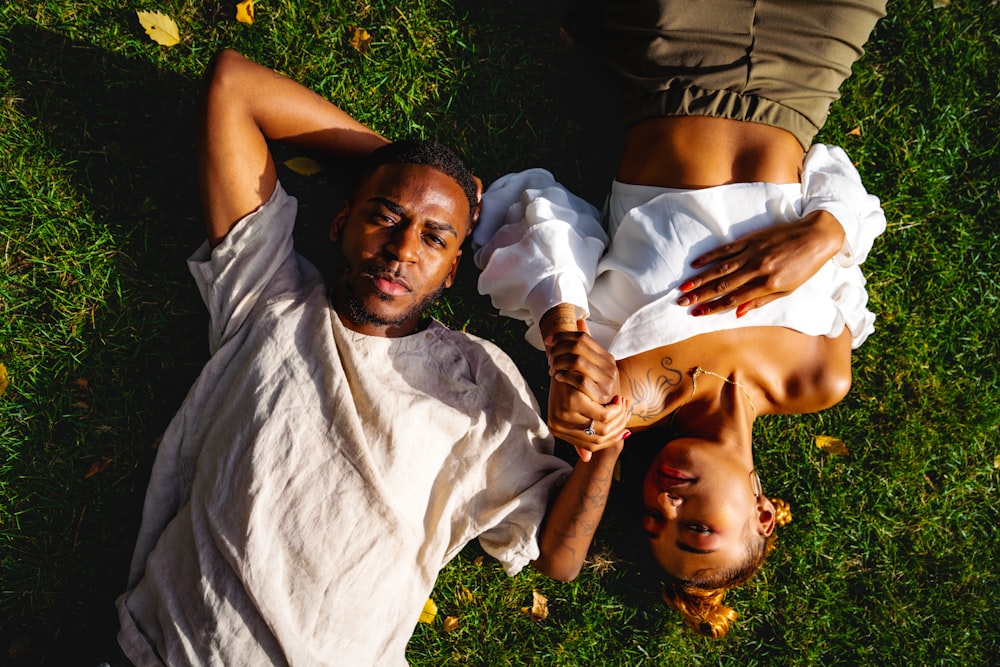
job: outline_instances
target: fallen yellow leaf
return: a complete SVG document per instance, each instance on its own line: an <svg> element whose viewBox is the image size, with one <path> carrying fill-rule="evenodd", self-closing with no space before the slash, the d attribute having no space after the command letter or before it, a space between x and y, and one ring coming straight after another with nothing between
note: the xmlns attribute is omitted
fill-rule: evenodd
<svg viewBox="0 0 1000 667"><path fill-rule="evenodd" d="M456 598L459 602L464 603L470 603L473 601L474 597L472 593L468 588L464 586L460 586L456 591Z"/></svg>
<svg viewBox="0 0 1000 667"><path fill-rule="evenodd" d="M433 623L437 613L437 605L430 597L425 603L418 619L420 623L429 624Z"/></svg>
<svg viewBox="0 0 1000 667"><path fill-rule="evenodd" d="M159 12L152 12L136 11L140 23L145 30L148 36L155 42L164 46L172 46L180 42L179 31L175 22L169 17Z"/></svg>
<svg viewBox="0 0 1000 667"><path fill-rule="evenodd" d="M856 136L860 137L862 133L861 134L861 130L860 126L855 126L854 128L847 132L848 137L849 136Z"/></svg>
<svg viewBox="0 0 1000 667"><path fill-rule="evenodd" d="M838 438L830 436L820 435L816 435L815 440L817 448L829 454L833 455L846 456L849 452L844 442Z"/></svg>
<svg viewBox="0 0 1000 667"><path fill-rule="evenodd" d="M994 462L994 468L996 469L1000 469L1000 454L999 454L995 457ZM0 368L2 368L2 364L0 364ZM3 392L1 391L0 391L1 394Z"/></svg>
<svg viewBox="0 0 1000 667"><path fill-rule="evenodd" d="M530 612L531 619L537 621L545 620L548 616L547 598L537 590L533 590L533 600Z"/></svg>
<svg viewBox="0 0 1000 667"><path fill-rule="evenodd" d="M236 21L248 24L253 24L254 20L254 0L245 0L236 4Z"/></svg>
<svg viewBox="0 0 1000 667"><path fill-rule="evenodd" d="M0 396L2 396L6 390L9 385L8 374L5 364L0 363Z"/></svg>
<svg viewBox="0 0 1000 667"><path fill-rule="evenodd" d="M306 176L311 176L322 171L322 167L318 162L307 157L296 157L285 161L283 165L296 173Z"/></svg>
<svg viewBox="0 0 1000 667"><path fill-rule="evenodd" d="M446 633L449 633L457 629L459 625L459 619L453 616L449 616L444 619L443 628Z"/></svg>
<svg viewBox="0 0 1000 667"><path fill-rule="evenodd" d="M484 563L484 557L480 556L478 556L473 560L473 564L477 567L481 567Z"/></svg>
<svg viewBox="0 0 1000 667"><path fill-rule="evenodd" d="M350 38L349 43L354 49L361 53L365 53L369 50L372 38L368 31L362 28L352 27L350 29Z"/></svg>

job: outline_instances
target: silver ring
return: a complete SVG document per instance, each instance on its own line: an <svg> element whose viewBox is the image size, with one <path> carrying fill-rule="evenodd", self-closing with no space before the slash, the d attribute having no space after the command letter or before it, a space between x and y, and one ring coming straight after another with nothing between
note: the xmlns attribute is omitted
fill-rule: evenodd
<svg viewBox="0 0 1000 667"><path fill-rule="evenodd" d="M593 427L595 423L595 419L592 419L586 428L583 429L583 431L586 435L591 436L595 435L595 431Z"/></svg>

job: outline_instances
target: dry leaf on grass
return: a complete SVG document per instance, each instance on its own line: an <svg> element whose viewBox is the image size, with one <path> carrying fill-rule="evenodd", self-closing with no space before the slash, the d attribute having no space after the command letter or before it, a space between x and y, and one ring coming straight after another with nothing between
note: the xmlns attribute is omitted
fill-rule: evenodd
<svg viewBox="0 0 1000 667"><path fill-rule="evenodd" d="M236 21L247 24L253 24L254 20L254 0L245 0L236 4Z"/></svg>
<svg viewBox="0 0 1000 667"><path fill-rule="evenodd" d="M4 364L0 363L0 396L2 396L6 390L9 385L9 378L7 370Z"/></svg>
<svg viewBox="0 0 1000 667"><path fill-rule="evenodd" d="M177 25L170 17L158 12L151 12L137 11L138 20L150 38L155 42L164 46L172 46L180 42L179 31Z"/></svg>
<svg viewBox="0 0 1000 667"><path fill-rule="evenodd" d="M820 435L816 435L815 440L817 448L831 455L846 456L849 452L844 442L838 438L830 436Z"/></svg>
<svg viewBox="0 0 1000 667"><path fill-rule="evenodd" d="M532 605L530 609L524 607L524 611L529 612L532 620L537 621L541 621L547 618L549 613L548 611L547 598L536 589L533 592Z"/></svg>
<svg viewBox="0 0 1000 667"><path fill-rule="evenodd" d="M437 613L437 605L433 600L429 598L424 605L419 617L419 623L429 624L433 623Z"/></svg>
<svg viewBox="0 0 1000 667"><path fill-rule="evenodd" d="M352 27L351 26L349 44L356 50L361 53L366 53L369 49L371 44L372 38L368 31L362 28Z"/></svg>
<svg viewBox="0 0 1000 667"><path fill-rule="evenodd" d="M459 619L453 616L449 616L444 619L443 628L446 633L450 633L457 629L459 625Z"/></svg>
<svg viewBox="0 0 1000 667"><path fill-rule="evenodd" d="M847 132L848 137L849 136L855 136L860 137L862 133L861 134L861 130L860 126L855 126L854 128Z"/></svg>
<svg viewBox="0 0 1000 667"><path fill-rule="evenodd" d="M102 457L102 458L92 463L84 477L86 479L98 474L107 468L111 461L108 457Z"/></svg>
<svg viewBox="0 0 1000 667"><path fill-rule="evenodd" d="M307 157L296 157L285 161L282 164L294 172L306 176L311 176L322 171L322 167L319 163L312 159Z"/></svg>
<svg viewBox="0 0 1000 667"><path fill-rule="evenodd" d="M455 596L458 602L463 603L470 603L473 601L474 597L470 589L464 586L460 586L456 591Z"/></svg>
<svg viewBox="0 0 1000 667"><path fill-rule="evenodd" d="M996 469L1000 469L1000 454L999 454L995 457L994 462L994 468Z"/></svg>

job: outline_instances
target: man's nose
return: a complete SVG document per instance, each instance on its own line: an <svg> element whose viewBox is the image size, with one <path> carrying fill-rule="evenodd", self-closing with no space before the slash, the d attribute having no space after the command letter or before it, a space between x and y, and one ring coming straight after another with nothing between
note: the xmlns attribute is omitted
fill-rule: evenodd
<svg viewBox="0 0 1000 667"><path fill-rule="evenodd" d="M395 228L389 242L386 246L386 250L396 259L401 262L414 262L419 255L420 245L420 236L419 231L415 225L411 224L401 224Z"/></svg>

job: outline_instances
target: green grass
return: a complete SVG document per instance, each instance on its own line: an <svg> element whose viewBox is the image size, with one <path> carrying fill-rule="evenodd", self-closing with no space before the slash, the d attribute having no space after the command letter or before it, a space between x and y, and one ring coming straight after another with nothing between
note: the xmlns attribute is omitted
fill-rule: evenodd
<svg viewBox="0 0 1000 667"><path fill-rule="evenodd" d="M205 315L182 262L201 237L193 164L199 77L214 51L228 45L315 88L387 136L436 136L459 146L484 180L531 166L546 166L573 189L599 203L613 169L617 132L599 68L559 39L560 11L538 3L411 0L372 3L258 0L255 25L236 24L226 0L162 0L133 6L120 0L25 0L0 5L0 357L11 384L0 399L0 664L94 664L111 655L117 627L113 604L124 583L155 443L206 357ZM988 665L1000 654L1000 472L993 463L1000 452L1000 301L996 284L1000 269L1000 5L983 0L934 9L931 0L897 0L879 28L818 140L845 146L872 192L881 197L890 223L866 265L877 331L856 354L854 389L843 403L820 414L769 419L758 434L757 455L767 491L790 500L795 519L781 534L779 548L757 578L728 598L742 616L724 640L696 637L660 602L647 564L626 545L629 513L614 507L596 546L611 564L587 569L573 584L557 584L528 571L512 579L471 547L444 570L433 595L441 610L435 623L417 627L408 655L413 665L848 665L859 664ZM436 311L444 320L495 340L511 352L540 394L545 388L544 361L522 342L520 327L500 319L475 291L475 270L466 262L458 285ZM336 171L309 178L280 174L302 200L304 240L325 226L334 198ZM147 41L133 10L158 9L178 20L184 43L167 50ZM848 444L850 456L832 458L812 445L816 434L836 435ZM354 52L346 38L350 26L365 27L374 38L368 54ZM536 623L525 612L535 588L548 597L551 615ZM458 630L444 632L444 617L458 617Z"/></svg>

